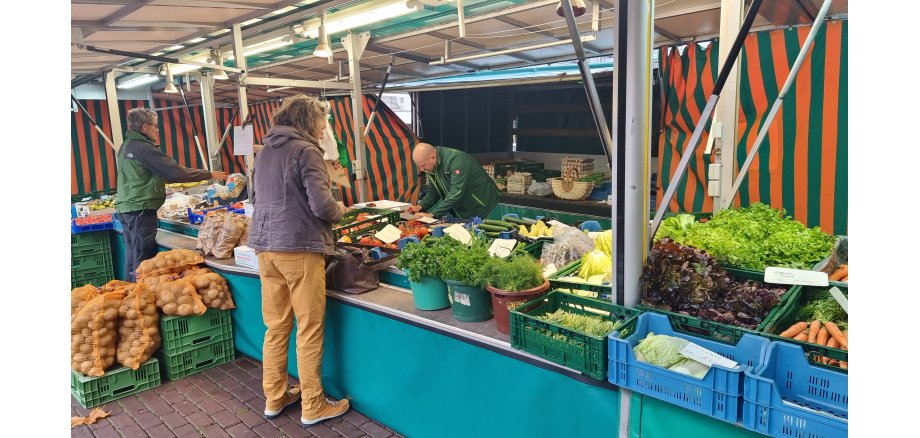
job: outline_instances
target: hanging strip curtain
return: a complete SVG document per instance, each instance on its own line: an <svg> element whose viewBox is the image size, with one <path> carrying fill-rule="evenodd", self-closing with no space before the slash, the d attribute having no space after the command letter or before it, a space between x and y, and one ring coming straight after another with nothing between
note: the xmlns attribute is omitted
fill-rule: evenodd
<svg viewBox="0 0 920 438"><path fill-rule="evenodd" d="M367 162L365 166L370 187L367 200L394 200L412 203L416 203L419 189L417 171L411 159L411 149L417 141L413 133L391 109L381 102L365 142L367 150ZM337 97L332 100L332 108L335 124L333 128L337 137L346 144L350 160L355 161L354 133L352 119L352 99L348 97ZM351 188L342 188L342 199L348 205L358 202L356 189ZM363 96L363 108L365 120L369 118L376 100L376 96Z"/></svg>
<svg viewBox="0 0 920 438"><path fill-rule="evenodd" d="M847 229L847 20L824 23L818 33L808 56L756 156L735 200L736 207L759 202L786 209L793 217L809 226L820 226L825 232L845 234ZM681 54L673 47L661 48L660 54L664 101L662 107L662 133L659 144L658 200L663 195L701 111L712 89L712 83L717 74L718 41L705 48L692 43ZM741 168L768 114L811 27L806 26L752 34L747 37L740 59L739 82L739 121L736 131L736 171ZM712 199L706 195L707 161L701 145L669 208L673 211L712 211Z"/></svg>

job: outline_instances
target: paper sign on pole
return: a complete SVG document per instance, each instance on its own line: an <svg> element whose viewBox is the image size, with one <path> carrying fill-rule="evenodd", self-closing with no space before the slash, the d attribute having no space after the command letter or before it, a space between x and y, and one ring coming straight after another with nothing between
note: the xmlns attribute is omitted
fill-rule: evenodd
<svg viewBox="0 0 920 438"><path fill-rule="evenodd" d="M342 166L338 166L326 160L326 168L329 175L331 181L336 184L340 186L346 187L350 187L350 181L349 176L347 172L347 168Z"/></svg>
<svg viewBox="0 0 920 438"><path fill-rule="evenodd" d="M511 239L495 239L492 244L488 250L490 255L496 257L506 257L511 254L517 244L517 240Z"/></svg>
<svg viewBox="0 0 920 438"><path fill-rule="evenodd" d="M459 241L464 244L469 245L471 241L472 237L467 229L460 224L454 224L444 229L444 233L449 236Z"/></svg>
<svg viewBox="0 0 920 438"><path fill-rule="evenodd" d="M253 146L254 142L253 131L253 125L249 124L244 127L238 126L234 126L233 147L234 151L234 155L238 156L243 155L247 155L253 153Z"/></svg>
<svg viewBox="0 0 920 438"><path fill-rule="evenodd" d="M397 228L392 225L388 225L385 227L376 233L375 232L375 237L385 243L389 244L399 240L401 235L401 231Z"/></svg>
<svg viewBox="0 0 920 438"><path fill-rule="evenodd" d="M782 284L813 286L817 286L821 287L829 285L827 273L819 271L812 271L775 267L767 267L765 271L764 281L769 283Z"/></svg>

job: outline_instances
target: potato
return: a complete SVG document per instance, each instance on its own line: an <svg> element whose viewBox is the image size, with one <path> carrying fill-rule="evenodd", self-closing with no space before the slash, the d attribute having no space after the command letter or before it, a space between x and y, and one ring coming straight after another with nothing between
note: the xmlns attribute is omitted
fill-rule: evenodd
<svg viewBox="0 0 920 438"><path fill-rule="evenodd" d="M117 308L109 308L104 311L103 318L108 321L114 321L116 320L118 316L118 312Z"/></svg>
<svg viewBox="0 0 920 438"><path fill-rule="evenodd" d="M183 305L190 305L193 301L193 297L189 294L183 294L178 297L177 301L180 306Z"/></svg>
<svg viewBox="0 0 920 438"><path fill-rule="evenodd" d="M193 314L192 305L188 303L183 303L185 304L180 304L178 307L178 314L182 316L189 316Z"/></svg>
<svg viewBox="0 0 920 438"><path fill-rule="evenodd" d="M174 316L179 315L178 310L178 304L174 303L169 303L162 306L161 307L165 315L172 315Z"/></svg>
<svg viewBox="0 0 920 438"><path fill-rule="evenodd" d="M208 289L203 296L204 299L206 297L208 301L212 301L216 299L220 296L220 291L216 289Z"/></svg>
<svg viewBox="0 0 920 438"><path fill-rule="evenodd" d="M86 361L81 364L80 365L79 371L83 374L85 375L89 375L93 367L93 362L89 361Z"/></svg>
<svg viewBox="0 0 920 438"><path fill-rule="evenodd" d="M83 339L82 335L78 334L74 334L73 336L72 334L72 346L75 345L77 345L81 343Z"/></svg>

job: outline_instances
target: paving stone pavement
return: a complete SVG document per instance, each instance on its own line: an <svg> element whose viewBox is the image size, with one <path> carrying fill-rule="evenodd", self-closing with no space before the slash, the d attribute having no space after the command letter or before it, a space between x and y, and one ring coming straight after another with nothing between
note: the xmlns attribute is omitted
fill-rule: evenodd
<svg viewBox="0 0 920 438"><path fill-rule="evenodd" d="M71 429L72 437L101 438L151 437L158 438L180 437L285 438L305 437L336 438L380 438L401 437L401 435L365 416L352 407L346 415L305 428L299 424L300 414L299 404L288 407L281 416L273 420L263 418L264 398L261 386L262 364L246 357L240 357L233 361L175 381L165 381L158 387L108 403L103 408L111 415L94 423ZM86 416L90 409L84 408L71 396L71 411L73 416ZM289 378L291 384L298 383L295 379Z"/></svg>

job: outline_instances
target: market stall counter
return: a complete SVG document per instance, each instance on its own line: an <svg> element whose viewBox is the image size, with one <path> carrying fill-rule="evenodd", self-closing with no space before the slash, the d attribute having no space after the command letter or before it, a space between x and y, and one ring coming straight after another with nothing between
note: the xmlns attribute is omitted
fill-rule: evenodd
<svg viewBox="0 0 920 438"><path fill-rule="evenodd" d="M408 290L383 283L378 289L360 295L328 290L323 378L326 391L333 397L348 397L357 409L407 436L465 437L470 436L617 436L621 417L621 390L606 381L589 378L577 371L512 348L508 336L498 332L493 321L465 323L452 318L450 309L429 312L416 309ZM657 437L716 435L728 437L760 436L742 428L632 393L628 415L630 436ZM261 284L256 270L236 265L232 259L223 260L207 256L205 264L226 278L237 306L232 312L235 351L260 361L265 328L261 315ZM159 229L157 241L162 250L180 248L195 249L194 226L179 222L166 224L172 231ZM293 335L289 350L289 374L297 376ZM123 251L123 239L116 229L113 246L118 258ZM382 277L403 278L394 267ZM123 267L116 266L116 274L123 278Z"/></svg>

